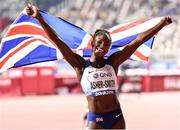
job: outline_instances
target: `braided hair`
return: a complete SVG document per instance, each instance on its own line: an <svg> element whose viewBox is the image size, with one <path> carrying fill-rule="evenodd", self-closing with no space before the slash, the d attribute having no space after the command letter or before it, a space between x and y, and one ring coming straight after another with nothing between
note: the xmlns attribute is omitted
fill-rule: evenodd
<svg viewBox="0 0 180 130"><path fill-rule="evenodd" d="M92 47L94 45L94 41L96 37L96 36L100 35L104 35L111 43L112 41L110 34L107 30L103 29L97 29L94 34L93 36Z"/></svg>

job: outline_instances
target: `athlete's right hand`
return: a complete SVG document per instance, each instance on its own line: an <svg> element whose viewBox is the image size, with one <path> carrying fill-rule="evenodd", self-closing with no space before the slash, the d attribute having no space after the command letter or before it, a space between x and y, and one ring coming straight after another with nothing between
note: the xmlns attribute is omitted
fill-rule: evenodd
<svg viewBox="0 0 180 130"><path fill-rule="evenodd" d="M36 6L29 4L28 4L26 8L26 11L28 15L38 19L40 16L40 14L38 8Z"/></svg>

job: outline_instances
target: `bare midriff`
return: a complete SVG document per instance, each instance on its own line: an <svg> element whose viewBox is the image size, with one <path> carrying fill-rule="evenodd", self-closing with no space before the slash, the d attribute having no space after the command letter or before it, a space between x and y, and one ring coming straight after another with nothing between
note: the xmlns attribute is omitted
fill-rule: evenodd
<svg viewBox="0 0 180 130"><path fill-rule="evenodd" d="M120 108L120 104L118 100L116 95L115 94L111 94L111 95L95 96L97 97L93 96L87 96L88 104L89 111L92 112L99 114L100 113L109 112Z"/></svg>

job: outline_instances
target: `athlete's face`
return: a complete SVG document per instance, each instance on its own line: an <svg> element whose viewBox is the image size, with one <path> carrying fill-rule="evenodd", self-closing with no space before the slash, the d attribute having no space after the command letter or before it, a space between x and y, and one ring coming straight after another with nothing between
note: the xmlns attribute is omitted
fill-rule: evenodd
<svg viewBox="0 0 180 130"><path fill-rule="evenodd" d="M106 54L111 46L111 42L107 37L102 34L100 34L96 36L93 42L92 48L95 55L95 56L102 57Z"/></svg>

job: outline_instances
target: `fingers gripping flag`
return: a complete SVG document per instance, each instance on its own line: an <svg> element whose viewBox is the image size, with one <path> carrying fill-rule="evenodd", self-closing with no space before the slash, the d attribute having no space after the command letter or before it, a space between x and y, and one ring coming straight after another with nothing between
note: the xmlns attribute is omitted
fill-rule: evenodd
<svg viewBox="0 0 180 130"><path fill-rule="evenodd" d="M15 67L23 66L40 62L51 61L63 58L60 52L56 47L56 46L47 35L43 29L40 24L36 19L32 17L27 15L24 10L17 18L9 28L6 34L2 39L0 46L0 72L4 71L10 68ZM40 12L42 16L45 20L56 32L61 39L76 53L84 57L91 57L91 48L90 43L92 39L92 36L79 27L76 26L64 20L45 13L44 12ZM109 29L112 39L112 47L109 52L106 56L108 56L115 52L122 50L124 46L134 40L138 35L157 24L162 18L154 18L156 19L138 21L133 23L129 23L116 26L110 29ZM153 37L138 48L134 54L130 58L130 59L142 61L147 61L149 56L150 56L153 43L155 37Z"/></svg>

